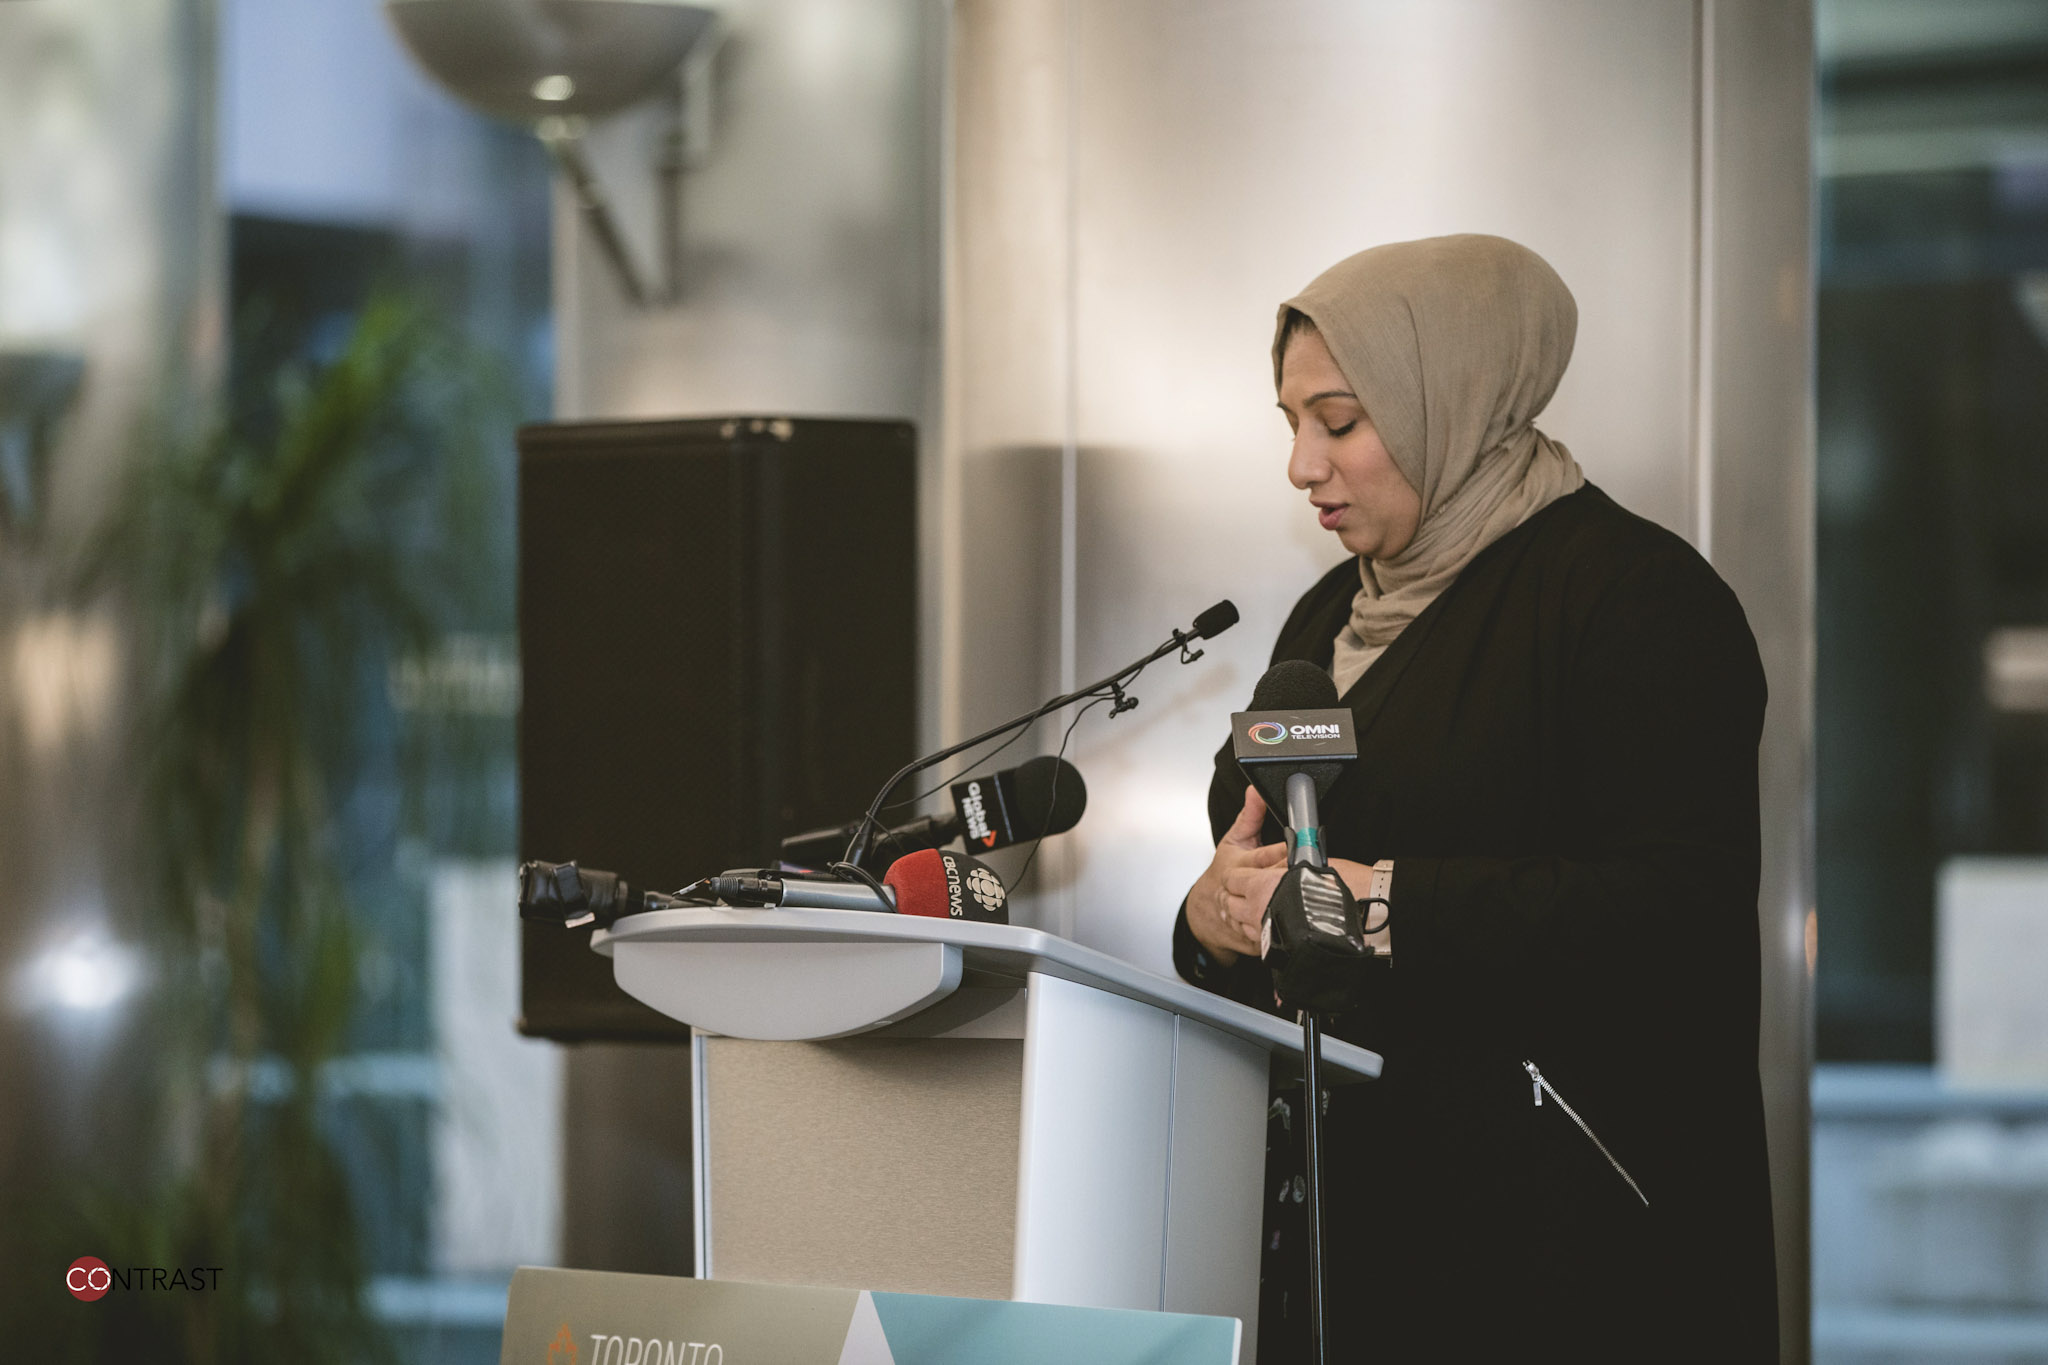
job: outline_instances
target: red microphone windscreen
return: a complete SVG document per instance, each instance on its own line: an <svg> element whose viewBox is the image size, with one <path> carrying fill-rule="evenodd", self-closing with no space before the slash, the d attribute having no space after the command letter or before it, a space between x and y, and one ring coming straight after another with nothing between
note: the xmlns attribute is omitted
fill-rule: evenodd
<svg viewBox="0 0 2048 1365"><path fill-rule="evenodd" d="M883 880L896 894L897 913L1007 924L1007 891L993 871L974 858L946 850L925 849L895 859Z"/></svg>

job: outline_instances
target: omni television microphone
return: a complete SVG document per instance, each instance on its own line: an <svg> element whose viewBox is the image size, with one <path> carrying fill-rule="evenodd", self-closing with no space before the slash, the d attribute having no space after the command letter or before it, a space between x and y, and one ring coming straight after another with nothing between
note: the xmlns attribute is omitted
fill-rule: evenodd
<svg viewBox="0 0 2048 1365"><path fill-rule="evenodd" d="M883 881L895 894L897 911L901 914L1007 924L1007 889L993 871L973 857L945 850L925 849L900 857L892 865Z"/></svg>
<svg viewBox="0 0 2048 1365"><path fill-rule="evenodd" d="M1357 757L1350 710L1340 707L1334 683L1326 672L1303 660L1275 664L1259 681L1250 710L1233 715L1233 747L1238 763L1274 812L1284 812L1290 866L1267 906L1262 928L1262 955L1272 972L1276 992L1286 1005L1306 1011L1335 1011L1354 1003L1362 964L1372 956L1353 895L1328 865L1317 806L1346 765Z"/></svg>
<svg viewBox="0 0 2048 1365"><path fill-rule="evenodd" d="M1328 673L1304 661L1287 661L1270 668L1256 687L1250 711L1233 715L1233 747L1240 765L1272 809L1285 812L1290 862L1266 907L1262 923L1262 954L1281 1002L1299 1010L1303 1033L1305 1182L1310 1262L1311 1361L1321 1365L1325 1358L1324 1269L1320 1167L1320 1011L1343 1008L1355 1000L1363 964L1375 954L1366 943L1354 895L1327 862L1318 803L1357 751L1350 710L1340 707L1335 685Z"/></svg>

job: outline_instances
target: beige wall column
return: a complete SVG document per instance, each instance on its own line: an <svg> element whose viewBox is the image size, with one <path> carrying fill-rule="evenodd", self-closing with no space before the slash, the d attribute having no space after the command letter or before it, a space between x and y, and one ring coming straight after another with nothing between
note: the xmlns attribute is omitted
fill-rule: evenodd
<svg viewBox="0 0 2048 1365"><path fill-rule="evenodd" d="M1809 1186L1814 904L1813 774L1814 528L1813 298L1810 208L1813 45L1809 7L1777 0L1699 0L1702 31L1698 475L1694 538L1741 598L1760 647L1771 692L1762 752L1763 876L1760 900L1764 1024L1760 1060L1769 1130L1779 1269L1782 1359L1807 1360L1810 1346Z"/></svg>

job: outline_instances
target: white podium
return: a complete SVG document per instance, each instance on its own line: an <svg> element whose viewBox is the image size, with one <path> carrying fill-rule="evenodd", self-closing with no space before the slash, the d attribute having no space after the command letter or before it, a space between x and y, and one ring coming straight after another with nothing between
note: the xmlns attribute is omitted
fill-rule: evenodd
<svg viewBox="0 0 2048 1365"><path fill-rule="evenodd" d="M698 1274L707 1277L1235 1316L1255 1342L1267 1093L1274 1068L1299 1074L1301 1032L1292 1024L1034 929L864 912L718 909L663 910L630 916L592 937L624 991L695 1028L692 1109ZM1323 1040L1324 1076L1339 1084L1376 1078L1381 1058L1345 1042Z"/></svg>

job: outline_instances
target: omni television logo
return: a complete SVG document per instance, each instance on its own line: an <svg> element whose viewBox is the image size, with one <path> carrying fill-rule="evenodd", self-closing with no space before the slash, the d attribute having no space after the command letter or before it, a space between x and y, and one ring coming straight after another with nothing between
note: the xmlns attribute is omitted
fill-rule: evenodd
<svg viewBox="0 0 2048 1365"><path fill-rule="evenodd" d="M1253 741L1265 745L1278 745L1284 742L1287 737L1287 728L1277 722L1259 722L1249 727L1247 734Z"/></svg>
<svg viewBox="0 0 2048 1365"><path fill-rule="evenodd" d="M96 1301L112 1290L172 1290L201 1291L218 1289L221 1267L129 1267L116 1270L98 1257L84 1256L71 1263L65 1274L65 1287L77 1299L84 1302Z"/></svg>

